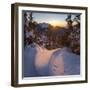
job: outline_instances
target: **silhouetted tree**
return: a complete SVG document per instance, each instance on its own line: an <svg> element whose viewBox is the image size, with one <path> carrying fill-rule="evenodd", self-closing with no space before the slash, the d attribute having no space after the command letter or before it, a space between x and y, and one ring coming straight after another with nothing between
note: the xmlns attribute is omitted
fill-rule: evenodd
<svg viewBox="0 0 90 90"><path fill-rule="evenodd" d="M66 20L68 29L72 29L72 23L73 23L71 18L71 14L68 14Z"/></svg>

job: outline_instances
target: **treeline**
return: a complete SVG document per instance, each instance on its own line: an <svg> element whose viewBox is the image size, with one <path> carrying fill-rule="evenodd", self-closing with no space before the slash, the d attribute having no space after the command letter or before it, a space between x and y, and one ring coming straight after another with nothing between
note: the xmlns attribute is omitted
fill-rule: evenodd
<svg viewBox="0 0 90 90"><path fill-rule="evenodd" d="M67 15L66 21L67 23L67 28L55 27L51 26L53 25L47 24L47 27L45 28L40 28L43 26L38 25L40 24L35 21L34 20L33 14L32 12L26 13L28 12L24 13L24 46L34 44L32 43L37 43L37 44L50 50L51 49L66 47L71 48L72 52L77 53L75 54L80 54L80 15L76 15L74 19L72 20L71 16L72 18L72 15L71 14ZM75 22L78 24L73 25L73 22Z"/></svg>

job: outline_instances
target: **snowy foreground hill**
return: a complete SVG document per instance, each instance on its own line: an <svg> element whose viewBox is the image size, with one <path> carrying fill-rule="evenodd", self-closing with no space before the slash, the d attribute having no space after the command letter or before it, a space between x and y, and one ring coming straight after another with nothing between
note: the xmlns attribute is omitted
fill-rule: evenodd
<svg viewBox="0 0 90 90"><path fill-rule="evenodd" d="M52 50L48 50L45 48L39 46L39 45L35 45L32 47L33 46L29 46L25 47L24 52L23 68L23 76L26 77L30 77L45 76L60 75L79 75L80 73L80 56L73 53L67 48L62 48L62 49L60 48Z"/></svg>

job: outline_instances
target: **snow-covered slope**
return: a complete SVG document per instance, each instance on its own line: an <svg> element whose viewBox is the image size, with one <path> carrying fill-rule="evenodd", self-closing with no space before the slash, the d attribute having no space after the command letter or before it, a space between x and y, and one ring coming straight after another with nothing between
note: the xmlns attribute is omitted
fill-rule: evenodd
<svg viewBox="0 0 90 90"><path fill-rule="evenodd" d="M37 71L39 75L49 75L48 69L48 65L50 61L50 59L53 53L57 51L58 49L49 50L43 47L41 47L37 45L36 49L37 51L36 57L35 60L35 66ZM60 48L59 47L59 49L60 49Z"/></svg>
<svg viewBox="0 0 90 90"><path fill-rule="evenodd" d="M80 73L80 56L73 53L66 49L62 49L62 50L54 52L50 61L49 66L49 71L50 75L79 75Z"/></svg>
<svg viewBox="0 0 90 90"><path fill-rule="evenodd" d="M25 47L24 51L24 55L23 66L23 75L24 77L37 76L37 74L34 64L35 60L35 56L37 52L35 46L34 48L30 46L26 46L28 47Z"/></svg>
<svg viewBox="0 0 90 90"><path fill-rule="evenodd" d="M52 50L48 50L44 48L39 46L40 45L35 45L35 47L26 47L24 53L24 61L23 65L24 63L23 69L24 67L24 77L37 76L42 76L57 75L73 75L80 74L80 56L72 53L68 48L64 48L60 49L60 48Z"/></svg>

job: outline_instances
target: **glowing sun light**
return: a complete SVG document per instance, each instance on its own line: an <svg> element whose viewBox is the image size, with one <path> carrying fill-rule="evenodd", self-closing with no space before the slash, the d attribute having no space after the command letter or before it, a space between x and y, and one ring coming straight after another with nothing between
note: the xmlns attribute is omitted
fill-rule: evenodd
<svg viewBox="0 0 90 90"><path fill-rule="evenodd" d="M49 23L53 26L58 26L65 27L66 26L66 22L64 21L50 21Z"/></svg>

